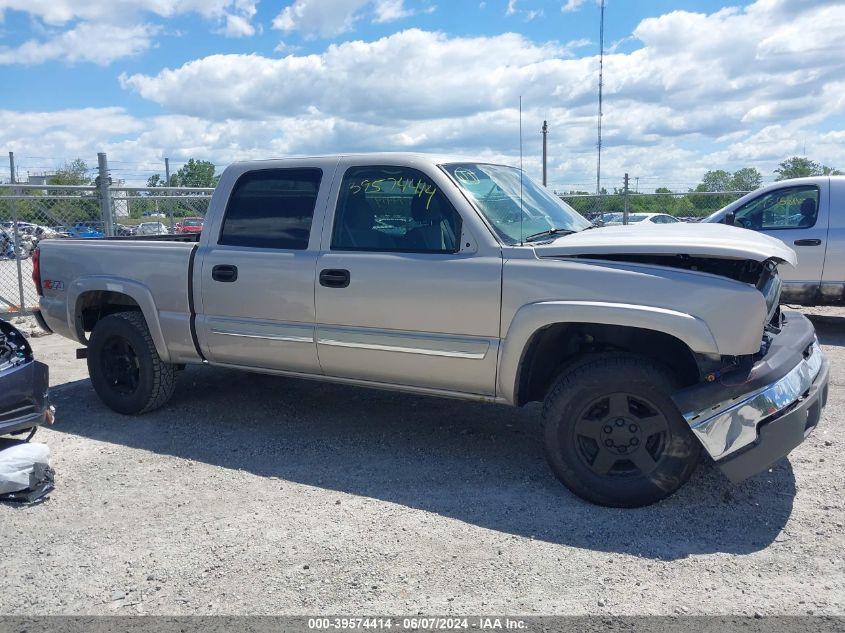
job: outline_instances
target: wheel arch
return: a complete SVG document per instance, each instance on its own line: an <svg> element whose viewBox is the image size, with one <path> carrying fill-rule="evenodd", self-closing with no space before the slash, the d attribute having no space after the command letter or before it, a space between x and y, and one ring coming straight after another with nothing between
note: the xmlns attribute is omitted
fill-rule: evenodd
<svg viewBox="0 0 845 633"><path fill-rule="evenodd" d="M68 308L68 322L80 342L88 344L86 332L92 331L98 321L104 317L121 311L139 311L144 318L157 351L161 359L167 363L170 358L158 317L158 311L152 293L143 285L135 281L110 278L89 277L75 281L70 291L67 304Z"/></svg>
<svg viewBox="0 0 845 633"><path fill-rule="evenodd" d="M630 352L659 361L677 372L685 384L692 384L700 379L697 356L718 354L717 344L705 323L693 316L668 310L634 305L563 302L549 302L526 306L517 313L504 340L500 359L498 387L501 398L515 405L521 405L534 400L542 400L546 391L565 364L592 352L613 350Z"/></svg>

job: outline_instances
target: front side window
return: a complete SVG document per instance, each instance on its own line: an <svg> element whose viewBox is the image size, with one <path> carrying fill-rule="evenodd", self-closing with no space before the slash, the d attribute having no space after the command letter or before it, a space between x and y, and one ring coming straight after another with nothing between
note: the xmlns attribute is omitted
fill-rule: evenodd
<svg viewBox="0 0 845 633"><path fill-rule="evenodd" d="M748 202L736 209L734 213L736 225L755 230L767 230L808 228L815 225L818 215L819 191L818 187L810 185L804 185L770 191Z"/></svg>
<svg viewBox="0 0 845 633"><path fill-rule="evenodd" d="M461 227L460 216L446 196L432 180L416 169L392 166L363 166L349 168L343 178L333 230L331 246L332 250L354 250L391 252L453 253L459 250Z"/></svg>
<svg viewBox="0 0 845 633"><path fill-rule="evenodd" d="M282 249L305 250L308 245L314 210L323 171L315 168L271 169L248 172L238 179L228 202L218 244L225 245Z"/></svg>
<svg viewBox="0 0 845 633"><path fill-rule="evenodd" d="M461 189L472 199L479 210L486 218L500 238L507 244L521 244L526 237L554 229L576 232L589 228L591 223L551 192L524 175L517 169L501 165L466 163L451 163L442 166Z"/></svg>

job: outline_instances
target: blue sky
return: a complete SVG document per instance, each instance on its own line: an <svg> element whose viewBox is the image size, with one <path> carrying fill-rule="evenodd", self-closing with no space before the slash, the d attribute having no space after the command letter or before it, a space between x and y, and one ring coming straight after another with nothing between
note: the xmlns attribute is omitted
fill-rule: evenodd
<svg viewBox="0 0 845 633"><path fill-rule="evenodd" d="M523 96L526 168L535 177L539 172L539 128L544 117L550 120L550 181L560 189L595 187L595 124L599 9L595 0L281 0L0 0L0 151L14 151L20 174L49 170L78 156L95 165L97 151L107 151L116 175L135 183L160 170L165 155L176 165L192 156L221 165L243 158L350 151L435 151L515 161L518 150L518 98ZM625 171L640 177L641 188L666 185L679 190L695 184L706 169L756 167L768 178L779 160L802 152L833 167L845 167L839 147L845 138L845 44L845 3L808 0L759 0L752 2L607 0L604 184L616 187Z"/></svg>

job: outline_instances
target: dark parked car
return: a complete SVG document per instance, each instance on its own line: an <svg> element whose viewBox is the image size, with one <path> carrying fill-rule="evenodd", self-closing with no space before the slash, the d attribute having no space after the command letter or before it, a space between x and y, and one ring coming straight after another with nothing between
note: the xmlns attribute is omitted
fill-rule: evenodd
<svg viewBox="0 0 845 633"><path fill-rule="evenodd" d="M20 332L8 322L0 320L0 435L24 432L46 423L52 424L54 411L49 402L48 388L49 382L47 365L34 360L32 350L28 342Z"/></svg>

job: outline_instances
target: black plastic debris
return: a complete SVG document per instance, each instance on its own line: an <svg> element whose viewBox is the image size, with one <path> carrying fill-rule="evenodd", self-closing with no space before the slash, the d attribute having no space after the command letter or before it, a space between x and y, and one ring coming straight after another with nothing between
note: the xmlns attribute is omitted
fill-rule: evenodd
<svg viewBox="0 0 845 633"><path fill-rule="evenodd" d="M49 447L43 443L13 442L0 442L0 501L30 504L44 499L48 493L54 489L54 471L49 464Z"/></svg>

